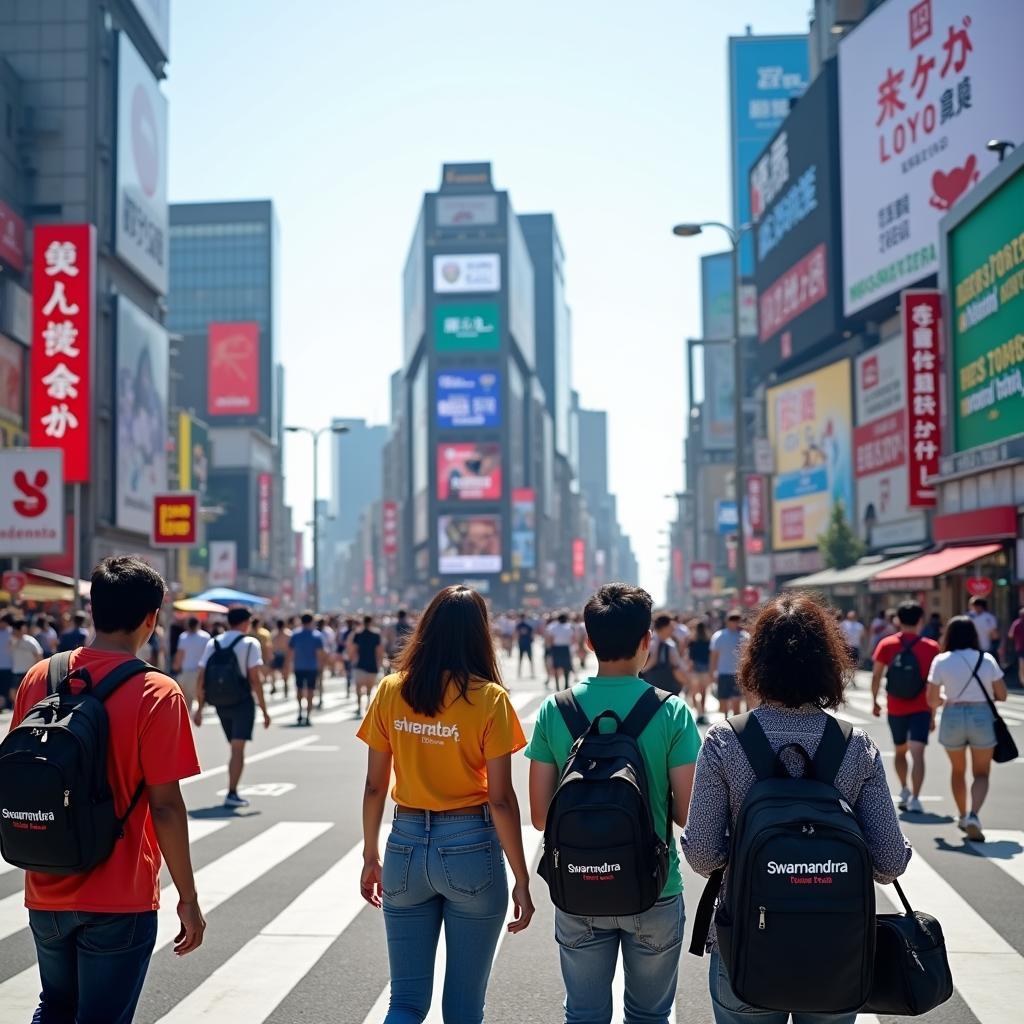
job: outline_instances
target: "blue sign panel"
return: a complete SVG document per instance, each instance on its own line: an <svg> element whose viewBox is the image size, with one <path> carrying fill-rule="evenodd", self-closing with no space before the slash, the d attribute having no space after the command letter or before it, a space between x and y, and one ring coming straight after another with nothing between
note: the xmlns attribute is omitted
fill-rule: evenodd
<svg viewBox="0 0 1024 1024"><path fill-rule="evenodd" d="M738 519L736 502L723 500L715 502L717 533L724 535L736 533L738 529Z"/></svg>
<svg viewBox="0 0 1024 1024"><path fill-rule="evenodd" d="M436 390L437 423L440 428L486 427L498 427L500 423L500 375L494 370L466 370L460 371L444 370L437 373Z"/></svg>
<svg viewBox="0 0 1024 1024"><path fill-rule="evenodd" d="M807 87L809 75L808 38L804 35L789 36L752 36L732 37L729 41L729 62L731 114L732 198L734 224L738 227L751 222L751 212L748 179L750 169L789 112L790 100L801 96ZM752 233L744 232L740 249L740 275L745 278L754 275L754 255Z"/></svg>

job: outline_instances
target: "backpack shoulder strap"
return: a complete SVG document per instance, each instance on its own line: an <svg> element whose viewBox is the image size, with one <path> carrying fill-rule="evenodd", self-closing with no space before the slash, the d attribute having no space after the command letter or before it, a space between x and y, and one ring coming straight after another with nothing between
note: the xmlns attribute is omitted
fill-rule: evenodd
<svg viewBox="0 0 1024 1024"><path fill-rule="evenodd" d="M236 647L242 640L246 638L247 634L240 633L227 647L226 650L233 651Z"/></svg>
<svg viewBox="0 0 1024 1024"><path fill-rule="evenodd" d="M748 712L728 719L728 723L736 735L755 775L760 782L775 775L777 756L753 712Z"/></svg>
<svg viewBox="0 0 1024 1024"><path fill-rule="evenodd" d="M851 723L827 715L825 728L812 762L814 779L822 782L833 783L844 758L853 727Z"/></svg>
<svg viewBox="0 0 1024 1024"><path fill-rule="evenodd" d="M66 651L55 654L50 657L48 665L47 688L48 696L56 693L60 684L69 673L71 652Z"/></svg>
<svg viewBox="0 0 1024 1024"><path fill-rule="evenodd" d="M589 730L591 723L576 700L570 687L555 694L554 701L574 742L582 736Z"/></svg>
<svg viewBox="0 0 1024 1024"><path fill-rule="evenodd" d="M105 701L123 684L131 678L147 671L158 671L140 659L136 658L127 661L118 666L105 676L101 682L93 688L93 695L101 701Z"/></svg>
<svg viewBox="0 0 1024 1024"><path fill-rule="evenodd" d="M637 739L658 711L669 698L671 694L666 691L649 686L637 701L619 727L618 732L631 737Z"/></svg>

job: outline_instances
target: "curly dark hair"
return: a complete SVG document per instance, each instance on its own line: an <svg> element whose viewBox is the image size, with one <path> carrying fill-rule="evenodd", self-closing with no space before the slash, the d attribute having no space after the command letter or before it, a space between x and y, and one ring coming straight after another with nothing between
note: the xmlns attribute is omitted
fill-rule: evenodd
<svg viewBox="0 0 1024 1024"><path fill-rule="evenodd" d="M831 609L810 593L792 592L774 598L763 606L753 625L750 638L743 650L738 670L738 680L745 689L762 700L793 707L811 704L823 709L835 709L843 703L845 686L851 680L855 665Z"/></svg>

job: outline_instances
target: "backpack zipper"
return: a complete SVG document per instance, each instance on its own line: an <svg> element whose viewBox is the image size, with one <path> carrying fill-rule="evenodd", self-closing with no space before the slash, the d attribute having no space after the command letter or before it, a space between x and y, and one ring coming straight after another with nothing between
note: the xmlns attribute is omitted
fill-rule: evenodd
<svg viewBox="0 0 1024 1024"><path fill-rule="evenodd" d="M70 792L67 788L64 791L64 807L67 808L69 807L69 802Z"/></svg>
<svg viewBox="0 0 1024 1024"><path fill-rule="evenodd" d="M759 930L764 931L766 928L766 908L763 906L759 906L759 922L758 926Z"/></svg>

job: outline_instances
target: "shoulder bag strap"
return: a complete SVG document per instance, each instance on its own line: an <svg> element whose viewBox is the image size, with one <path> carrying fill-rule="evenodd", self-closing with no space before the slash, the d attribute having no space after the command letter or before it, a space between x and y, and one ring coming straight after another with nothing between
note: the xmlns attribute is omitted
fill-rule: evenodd
<svg viewBox="0 0 1024 1024"><path fill-rule="evenodd" d="M988 693L986 688L977 673L984 660L984 652L980 652L978 661L972 673L972 678L977 678L982 693L993 715L994 719L1001 719L994 702Z"/></svg>
<svg viewBox="0 0 1024 1024"><path fill-rule="evenodd" d="M65 651L53 655L49 658L47 681L47 690L48 696L56 693L60 684L69 673L71 652Z"/></svg>
<svg viewBox="0 0 1024 1024"><path fill-rule="evenodd" d="M576 700L570 687L555 694L554 701L574 742L582 736L589 730L591 723Z"/></svg>
<svg viewBox="0 0 1024 1024"><path fill-rule="evenodd" d="M912 916L914 912L899 883L898 879L894 879L892 883L905 909L908 916Z"/></svg>
<svg viewBox="0 0 1024 1024"><path fill-rule="evenodd" d="M725 871L724 867L713 870L710 875L700 898L695 915L689 952L699 957L704 955L708 936L716 902L719 894Z"/></svg>
<svg viewBox="0 0 1024 1024"><path fill-rule="evenodd" d="M825 728L812 762L814 778L819 781L833 783L844 758L853 727L851 723L827 715Z"/></svg>
<svg viewBox="0 0 1024 1024"><path fill-rule="evenodd" d="M727 719L728 723L736 735L758 781L774 777L776 773L777 755L752 711Z"/></svg>

